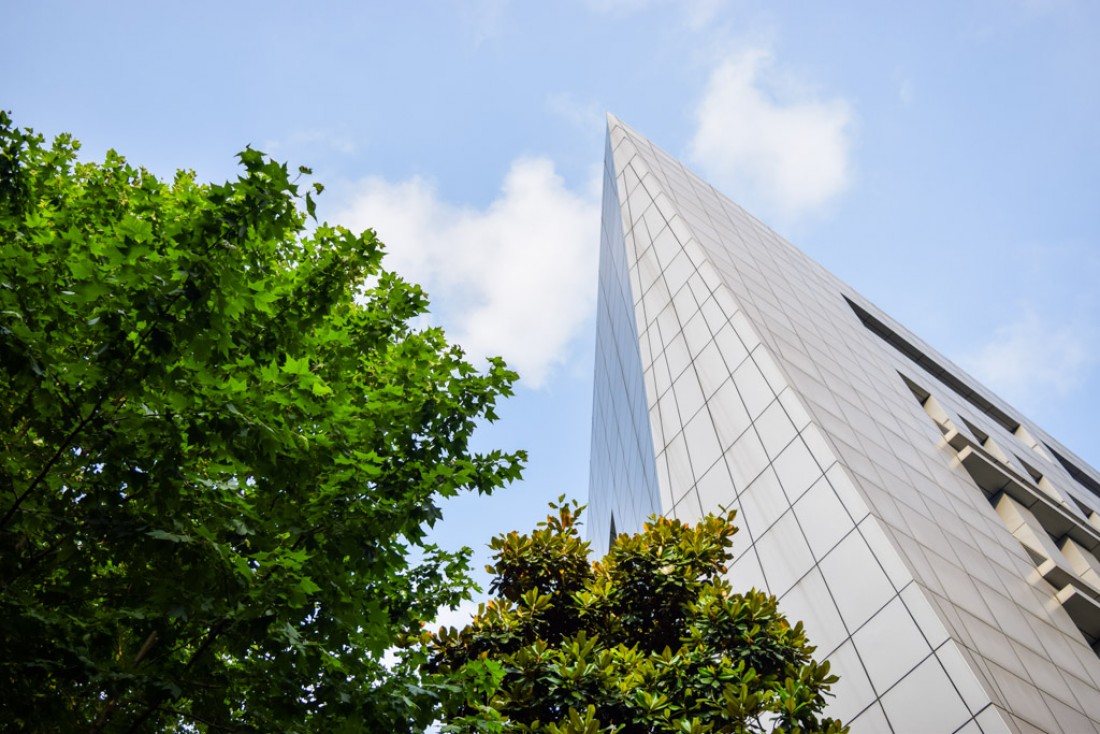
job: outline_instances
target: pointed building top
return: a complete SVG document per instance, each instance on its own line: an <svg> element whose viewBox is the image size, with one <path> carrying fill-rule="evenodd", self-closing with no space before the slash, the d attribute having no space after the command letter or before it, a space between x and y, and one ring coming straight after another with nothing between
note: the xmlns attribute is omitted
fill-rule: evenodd
<svg viewBox="0 0 1100 734"><path fill-rule="evenodd" d="M1048 637L1075 654L1047 655L1045 645L1031 647L1030 657L1080 686L1072 721L1100 727L1100 710L1085 703L1100 699L1100 615L1095 570L1100 567L1100 475L996 395L629 126L608 113L608 142L599 282L588 527L593 546L603 551L615 531L635 532L653 511L692 523L711 510L736 509L741 527L729 576L735 586L761 588L777 596L831 660L842 681L864 681L838 688L830 712L862 731L894 728L945 733L972 728L979 709L998 732L1035 715L1028 701L1049 699L1023 666L1004 671L1004 648ZM971 622L993 610L991 623L1028 619L978 639ZM1047 732L1065 727L1048 718ZM1012 696L1001 693L1010 678Z"/></svg>

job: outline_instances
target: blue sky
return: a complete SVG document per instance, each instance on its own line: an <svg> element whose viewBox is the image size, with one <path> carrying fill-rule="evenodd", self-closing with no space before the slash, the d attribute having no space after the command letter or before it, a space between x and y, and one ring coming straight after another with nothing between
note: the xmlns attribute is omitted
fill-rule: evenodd
<svg viewBox="0 0 1100 734"><path fill-rule="evenodd" d="M963 0L919 3L662 0L407 2L40 2L6 3L0 10L0 106L42 133L73 132L93 159L112 147L164 177L183 166L212 181L236 175L233 155L248 143L295 165L310 165L327 187L318 214L336 223L376 228L389 247L391 267L428 287L437 320L474 355L501 353L525 380L481 445L530 450L526 480L490 498L466 498L450 503L436 537L445 545L483 547L495 532L531 528L557 494L586 498L599 211L597 182L608 110L671 152L987 385L1093 465L1100 467L1100 143L1100 5L1090 0Z"/></svg>

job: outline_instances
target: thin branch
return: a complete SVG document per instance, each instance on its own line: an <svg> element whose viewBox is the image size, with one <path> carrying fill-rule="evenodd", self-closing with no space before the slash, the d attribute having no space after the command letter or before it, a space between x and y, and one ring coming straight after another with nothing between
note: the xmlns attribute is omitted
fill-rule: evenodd
<svg viewBox="0 0 1100 734"><path fill-rule="evenodd" d="M55 553L62 542L69 538L68 533L58 538L51 544L44 549L32 556L18 573L10 577L7 581L0 585L0 591L6 590L17 580L28 573L41 561Z"/></svg>
<svg viewBox="0 0 1100 734"><path fill-rule="evenodd" d="M149 634L136 655L132 663L135 666L139 665L149 652L158 640L159 636L155 629L149 633Z"/></svg>
<svg viewBox="0 0 1100 734"><path fill-rule="evenodd" d="M191 669L199 659L213 644L217 639L231 624L229 619L224 618L209 631L206 637L193 654L185 666L185 670Z"/></svg>
<svg viewBox="0 0 1100 734"><path fill-rule="evenodd" d="M115 695L108 702L104 709L89 730L89 734L99 734L114 715L119 706L119 696ZM156 643L159 637L157 632L154 630L149 633L130 664L135 667L139 665ZM147 715L142 721L149 717Z"/></svg>
<svg viewBox="0 0 1100 734"><path fill-rule="evenodd" d="M59 445L54 453L24 491L18 495L12 505L0 521L0 530L5 528L25 499L34 491L65 452L79 433L87 426L98 413L107 398L106 393L93 408L87 417L74 427Z"/></svg>

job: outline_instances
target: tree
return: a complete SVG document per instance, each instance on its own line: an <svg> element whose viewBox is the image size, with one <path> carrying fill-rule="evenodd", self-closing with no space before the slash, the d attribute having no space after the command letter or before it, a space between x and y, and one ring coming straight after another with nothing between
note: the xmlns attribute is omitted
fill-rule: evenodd
<svg viewBox="0 0 1100 734"><path fill-rule="evenodd" d="M381 658L399 633L467 594L467 555L446 553L427 542L425 532L440 516L439 499L467 489L487 493L518 477L523 453L473 453L468 442L479 420L493 420L496 398L510 394L514 376L498 358L478 372L438 329L409 325L428 308L425 293L382 267L383 247L372 233L313 223L315 184L303 194L284 166L249 148L240 154L243 175L225 185L201 185L186 171L167 184L110 151L101 165L76 161L77 143L64 134L51 144L0 116L0 627L0 708L8 725L46 731L399 731L415 726L403 680L388 677Z"/></svg>
<svg viewBox="0 0 1100 734"><path fill-rule="evenodd" d="M550 734L756 732L846 732L842 723L822 716L830 686L836 681L827 662L815 663L801 622L791 626L777 608L776 598L756 590L734 594L724 577L732 543L734 513L706 517L693 527L667 518L653 518L638 535L619 536L602 562L588 563L588 544L578 536L579 506L562 502L553 506L557 511L528 536L513 533L495 538L492 592L500 597L482 605L471 623L460 631L450 627L422 635L427 670L454 682L441 710L449 731L546 732Z"/></svg>

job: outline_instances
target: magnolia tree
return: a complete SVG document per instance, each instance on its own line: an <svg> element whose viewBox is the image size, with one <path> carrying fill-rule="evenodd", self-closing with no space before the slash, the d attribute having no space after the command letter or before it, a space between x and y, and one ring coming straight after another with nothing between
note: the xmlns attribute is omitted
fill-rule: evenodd
<svg viewBox="0 0 1100 734"><path fill-rule="evenodd" d="M508 393L515 376L497 359L478 372L438 329L409 326L427 307L425 293L382 267L383 248L374 235L316 223L307 231L319 183L302 191L285 167L250 149L240 154L243 174L225 185L202 185L185 171L166 183L111 152L101 164L77 162L77 143L62 135L51 144L0 116L0 712L8 727L61 732L212 731L415 731L427 715L410 708L415 692L399 673L389 674L380 660L400 632L465 597L467 558L428 545L424 530L440 517L439 499L467 489L486 493L519 476L521 455L469 450L476 422L494 419L494 401Z"/></svg>
<svg viewBox="0 0 1100 734"><path fill-rule="evenodd" d="M579 506L560 502L551 516L528 536L515 533L493 539L492 592L500 596L483 606L465 629L447 628L420 636L426 671L451 684L440 708L445 732L546 732L550 734L757 732L847 732L847 727L823 714L830 687L836 680L826 662L815 662L801 622L791 625L778 610L775 597L756 590L735 594L724 579L732 542L734 513L706 517L694 527L662 517L651 520L640 534L617 537L605 559L591 564L578 531Z"/></svg>

